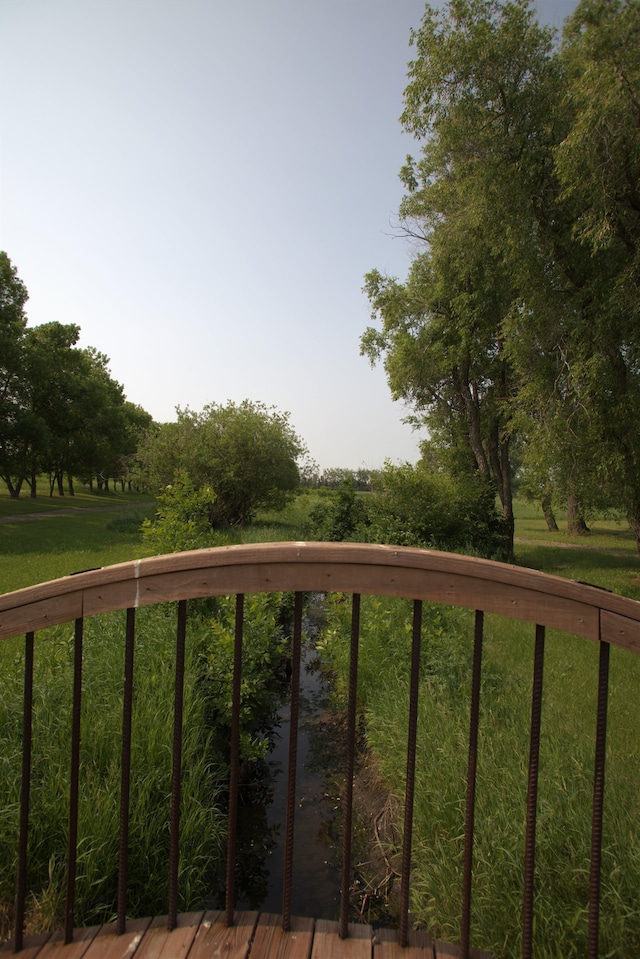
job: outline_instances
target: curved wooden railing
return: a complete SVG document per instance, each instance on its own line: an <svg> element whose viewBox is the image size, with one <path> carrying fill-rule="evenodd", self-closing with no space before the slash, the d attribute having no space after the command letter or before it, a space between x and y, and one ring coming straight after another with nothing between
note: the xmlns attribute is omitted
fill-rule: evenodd
<svg viewBox="0 0 640 959"><path fill-rule="evenodd" d="M236 644L227 874L227 921L233 922L233 876L238 755L237 720L242 649L242 596L259 592L295 592L293 701L297 700L296 670L300 654L302 593L310 591L353 594L352 647L345 796L345 818L340 929L343 936L347 934L356 680L360 594L372 594L407 598L414 601L412 699L410 707L399 940L407 943L416 724L416 709L422 601L470 608L476 611L467 786L463 875L462 956L469 956L471 890L483 613L494 613L535 624L535 650L525 846L522 954L527 959L532 953L534 864L544 631L547 626L600 643L600 661L593 803L589 921L589 958L597 957L609 649L611 643L640 653L640 604L597 588L515 566L434 551L375 545L295 542L222 547L149 558L88 571L0 596L0 639L26 634L22 801L15 920L15 949L22 947L26 889L30 767L30 719L34 632L69 620L76 622L76 673L74 681L74 712L79 727L82 623L88 616L178 600L178 648L184 649L186 600L234 593L237 597ZM78 732L72 745L68 876L65 937L69 942L73 934L73 891L79 757ZM169 923L176 922L179 816L172 816L169 874ZM288 813L283 899L283 926L289 925L293 813ZM173 804L179 810L181 691L176 683ZM123 930L126 913L126 814L120 839L120 886L118 894L118 924ZM130 743L126 719L123 725L123 803L126 810ZM295 747L290 754L288 806L292 808L295 794ZM131 676L125 678L124 714L130 713ZM127 645L134 642L133 617L127 618ZM297 714L292 704L292 741Z"/></svg>

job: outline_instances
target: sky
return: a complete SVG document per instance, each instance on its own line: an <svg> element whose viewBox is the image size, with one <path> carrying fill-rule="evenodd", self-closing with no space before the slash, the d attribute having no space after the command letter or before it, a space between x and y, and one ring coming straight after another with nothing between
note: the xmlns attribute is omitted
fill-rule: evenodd
<svg viewBox="0 0 640 959"><path fill-rule="evenodd" d="M392 401L383 370L360 355L360 336L371 322L369 304L362 290L364 274L373 268L404 279L414 250L395 229L395 216L403 191L397 175L407 153L420 149L398 124L411 50L408 39L424 13L423 0L0 0L2 120L0 135L0 241L30 293L27 312L30 327L53 321L81 326L80 346L91 346L108 356L111 376L123 385L127 399L145 408L158 422L175 419L177 407L199 411L209 403L256 401L290 414L290 423L319 467L378 468L387 460L416 462L422 436L402 421L410 410ZM559 27L577 0L539 0L540 19Z"/></svg>

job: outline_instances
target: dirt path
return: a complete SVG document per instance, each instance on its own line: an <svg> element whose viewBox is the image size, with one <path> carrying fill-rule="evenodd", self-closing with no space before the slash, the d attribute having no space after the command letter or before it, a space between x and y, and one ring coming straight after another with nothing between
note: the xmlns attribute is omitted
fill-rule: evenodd
<svg viewBox="0 0 640 959"><path fill-rule="evenodd" d="M638 554L632 550L620 548L614 548L598 546L593 546L586 542L582 544L546 541L516 537L513 539L515 544L521 543L521 544L572 550L588 550L600 552L614 556L637 558Z"/></svg>
<svg viewBox="0 0 640 959"><path fill-rule="evenodd" d="M128 504L105 504L104 506L86 507L76 507L53 509L48 512L26 513L9 516L0 517L0 524L5 523L10 523L22 521L48 519L63 515L71 515L88 512L126 510L143 507L147 504L141 503L130 503Z"/></svg>

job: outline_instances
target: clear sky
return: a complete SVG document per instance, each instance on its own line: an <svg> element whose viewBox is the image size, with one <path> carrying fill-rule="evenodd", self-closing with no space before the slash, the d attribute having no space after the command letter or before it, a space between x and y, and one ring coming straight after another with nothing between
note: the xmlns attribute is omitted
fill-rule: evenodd
<svg viewBox="0 0 640 959"><path fill-rule="evenodd" d="M161 421L174 419L176 406L199 410L209 402L257 400L291 413L291 423L321 467L377 468L385 461L417 460L419 436L401 421L407 410L391 400L384 374L359 355L359 338L369 322L369 305L362 291L364 273L373 268L404 278L411 255L410 245L394 235L394 216L403 192L397 175L406 154L418 147L399 127L412 27L418 27L425 4L419 0L0 0L2 119L0 149L0 242L31 294L27 307L30 326L54 320L81 326L81 346L92 346L109 356L111 373L132 400ZM540 0L541 19L559 26L577 0Z"/></svg>

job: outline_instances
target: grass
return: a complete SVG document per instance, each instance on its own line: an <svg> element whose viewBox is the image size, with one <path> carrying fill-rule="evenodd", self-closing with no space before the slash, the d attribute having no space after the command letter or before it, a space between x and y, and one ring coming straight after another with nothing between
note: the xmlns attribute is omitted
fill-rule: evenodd
<svg viewBox="0 0 640 959"><path fill-rule="evenodd" d="M123 655L124 613L94 617L86 622L83 648L82 753L76 893L76 920L83 924L105 923L114 918L117 883ZM134 703L128 902L128 915L151 915L166 912L169 796L170 789L175 640L175 621L164 606L137 611L135 698ZM32 783L30 812L28 932L44 931L61 926L64 904L73 655L73 623L39 632L35 648ZM193 908L205 895L212 865L221 855L225 831L219 799L226 777L225 761L206 722L204 698L198 694L199 650L201 641L196 634L187 645L183 749L183 787L181 817L181 909ZM22 643L12 640L2 644L4 682L0 686L0 728L2 735L0 790L0 912L9 915L16 867L16 838L18 827L21 751Z"/></svg>
<svg viewBox="0 0 640 959"><path fill-rule="evenodd" d="M233 646L233 605L220 600L213 629L207 618L214 614L207 604L191 604L186 670L181 815L180 910L200 907L212 885L225 833L221 794L228 778L226 717L212 707L212 699L224 705L230 699L228 659ZM86 622L83 652L82 780L76 894L76 922L84 925L112 920L115 906L119 809L119 749L122 707L124 612L92 618ZM175 617L165 605L137 611L133 778L130 830L128 915L153 915L167 912L168 815L170 786L175 642ZM73 623L38 632L34 684L34 750L30 820L28 932L45 931L61 925L64 903L73 645ZM140 527L143 519L154 514L156 504L148 497L83 495L84 507L68 515L59 502L39 519L20 519L22 502L8 504L14 511L9 521L0 523L0 586L4 592L78 571L136 558L145 553ZM2 641L0 648L0 940L10 932L16 866L21 750L23 639ZM273 647L281 606L261 596L248 598L244 683L254 699L271 709L266 686L277 658ZM267 539L299 537L296 505L282 515L261 517L256 530ZM245 706L247 750L260 748L251 731L256 715L253 703ZM210 687L218 691L214 698L205 693ZM97 503L117 508L93 509Z"/></svg>
<svg viewBox="0 0 640 959"><path fill-rule="evenodd" d="M585 950L597 645L548 631L545 671L537 859L541 883L537 886L535 944L537 957L580 956ZM519 950L524 816L533 641L533 628L491 615L486 622L472 928L472 941L499 956L517 955ZM455 940L459 933L461 860L468 725L471 616L434 609L427 614L419 720L420 736L414 851L413 917L436 935ZM640 738L637 720L640 656L612 649L605 819L601 953L628 958L640 954ZM153 512L153 503L119 494L82 494L82 511L31 521L0 522L0 587L4 590L143 555L140 520ZM115 807L117 758L110 753L105 732L121 722L106 691L121 684L121 659L111 654L117 643L104 618L95 621L88 638L84 743L89 745L89 805L84 811L96 843L83 833L81 881L87 917L108 916L114 878L100 850L113 854L107 835L118 817ZM365 600L359 688L366 711L368 739L393 790L402 791L405 746L408 637L404 605ZM640 600L640 561L631 532L614 519L594 519L589 535L548 534L540 511L519 502L516 514L516 563L601 586ZM166 794L168 701L157 695L155 683L169 681L173 639L162 630L162 610L149 610L149 634L139 633L145 653L150 645L149 668L139 691L141 831L137 851L150 839L142 834L162 817L153 811L156 793ZM69 634L62 629L41 643L36 730L53 774L51 791L33 799L39 809L65 808L64 766L67 746ZM0 650L3 677L0 724L14 738L0 750L0 788L9 791L0 805L7 820L0 836L15 836L19 694L20 645L8 641ZM305 520L316 495L301 496L280 513L267 512L235 537L238 542L304 539ZM49 854L38 863L42 893L31 904L32 915L44 925L61 910L60 895L48 880ZM215 796L215 781L194 758L194 818L185 827L189 838L204 831L198 790L204 783ZM199 895L202 855L194 843L184 860L194 862L195 873L185 877L186 903ZM340 603L324 649L340 671L342 612ZM164 888L160 867L166 852L164 835L151 840L150 875ZM60 756L49 745L52 730L62 728ZM157 908L135 891L136 907L151 914ZM44 814L33 841L37 849L47 828ZM124 508L99 512L85 509L103 503ZM68 505L55 499L45 507L50 514ZM141 878L148 866L143 855L133 877ZM25 505L0 500L0 512ZM192 756L208 748L195 736ZM206 815L217 815L203 800Z"/></svg>
<svg viewBox="0 0 640 959"><path fill-rule="evenodd" d="M537 874L534 955L548 959L586 955L591 809L598 659L598 645L548 630L546 646L536 857ZM490 615L486 620L474 862L472 942L498 956L513 957L521 952L522 875L534 631L532 626ZM470 613L428 607L423 631L412 884L412 915L415 922L439 938L455 941L460 937L462 853L473 623ZM637 691L640 686L640 656L614 647L611 658L600 944L601 955L626 958L640 955L640 738L637 717ZM377 756L383 776L401 804L404 788L408 694L409 611L407 603L363 597L358 689L366 719L368 745ZM516 560L519 564L592 583L640 600L640 562L631 533L611 519L594 521L591 534L581 537L547 533L542 516L520 503L516 523ZM347 604L337 603L330 617L324 651L344 688L349 629Z"/></svg>

